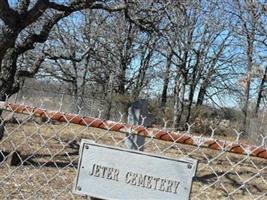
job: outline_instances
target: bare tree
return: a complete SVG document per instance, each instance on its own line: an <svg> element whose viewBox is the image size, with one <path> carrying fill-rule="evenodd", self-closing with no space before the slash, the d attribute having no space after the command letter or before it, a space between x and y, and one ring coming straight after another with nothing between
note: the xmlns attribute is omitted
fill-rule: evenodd
<svg viewBox="0 0 267 200"><path fill-rule="evenodd" d="M136 100L140 97L140 94L144 87L148 84L149 80L147 77L148 77L148 70L158 64L158 61L154 64L152 63L153 59L153 55L155 51L157 42L157 36L156 38L154 34L148 34L148 38L141 38L141 45L140 45L138 50L140 55L140 64L138 67L137 75L136 76L132 76L133 85L131 95L131 99L135 101Z"/></svg>
<svg viewBox="0 0 267 200"><path fill-rule="evenodd" d="M233 6L234 11L233 12L241 26L236 28L237 32L242 39L245 39L246 43L245 46L246 68L246 76L243 82L244 82L244 89L243 106L242 110L244 115L242 122L242 128L246 133L247 118L248 120L249 110L249 106L251 95L251 83L253 75L253 67L255 63L254 55L255 51L256 33L257 33L259 16L258 5L256 2L251 0L243 1L239 0L241 1L236 1Z"/></svg>
<svg viewBox="0 0 267 200"><path fill-rule="evenodd" d="M19 90L22 77L31 77L36 73L41 65L37 65L32 68L25 70L20 69L17 65L18 58L27 52L35 48L36 44L46 42L47 39L52 28L63 18L68 16L74 12L87 8L92 9L104 9L110 12L120 10L125 7L123 3L112 8L107 6L108 5L97 1L74 1L68 4L59 4L54 2L39 0L32 6L29 5L34 2L23 0L20 1L15 8L12 8L6 0L0 0L0 17L2 21L1 23L0 36L0 56L1 72L0 95L0 99L4 100L6 96L4 95L11 95L15 93ZM23 38L19 37L23 34ZM39 31L33 29L39 29Z"/></svg>
<svg viewBox="0 0 267 200"><path fill-rule="evenodd" d="M42 56L37 58L33 66L18 65L19 61L31 51L41 46L37 44L42 44L46 42L49 36L50 32L53 28L55 24L58 24L60 20L71 15L74 12L85 9L101 9L106 10L109 12L118 11L126 8L124 3L120 3L110 6L105 2L92 0L88 1L83 1L77 0L62 4L54 1L44 0L31 1L29 0L20 0L13 8L7 0L0 0L0 80L0 101L4 101L6 97L18 92L23 82L26 77L33 77L38 72L41 65L44 60ZM1 132L0 135L2 138L4 129L3 126L3 121L1 118L0 128ZM14 159L18 157L19 153L15 152L13 156ZM2 113L1 109L0 116Z"/></svg>
<svg viewBox="0 0 267 200"><path fill-rule="evenodd" d="M261 65L266 66L262 68L259 68L260 82L258 89L258 93L256 103L254 114L257 116L260 108L261 102L262 104L263 99L266 95L266 91L267 73L267 66L266 62L267 60L267 56L265 55L261 56L260 57L260 58L262 61ZM263 6L265 5L260 5L262 6L257 6L261 8L259 11L259 24L258 22L259 27L257 41L258 44L260 49L264 52L266 51L267 47L267 41L266 43L267 37L267 32L266 15L266 7Z"/></svg>

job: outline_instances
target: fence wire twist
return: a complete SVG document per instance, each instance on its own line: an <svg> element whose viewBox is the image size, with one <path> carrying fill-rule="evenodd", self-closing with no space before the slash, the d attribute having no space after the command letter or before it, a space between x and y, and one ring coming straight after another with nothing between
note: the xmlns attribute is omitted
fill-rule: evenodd
<svg viewBox="0 0 267 200"><path fill-rule="evenodd" d="M125 124L121 122L105 121L100 118L85 117L75 114L47 110L40 108L5 102L1 102L0 107L3 111L2 120L5 135L0 142L0 191L3 199L85 199L72 193L73 182L76 174L79 151L79 141L83 138L90 139L98 143L125 148L124 142L127 138L125 133L132 133L146 136L144 147L146 152L176 158L188 157L197 159L199 163L196 177L194 178L191 199L267 199L267 150L265 146L265 138L262 136L262 144L258 146L243 144L239 141L240 133L236 132L236 136L232 141L228 140L217 139L213 132L210 137L195 135L190 131L190 126L186 132L173 132L166 128L146 128L142 126Z"/></svg>

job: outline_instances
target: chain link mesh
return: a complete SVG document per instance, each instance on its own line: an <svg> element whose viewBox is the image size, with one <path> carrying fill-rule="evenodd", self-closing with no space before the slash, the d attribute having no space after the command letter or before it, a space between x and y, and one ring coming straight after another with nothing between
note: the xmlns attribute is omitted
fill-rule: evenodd
<svg viewBox="0 0 267 200"><path fill-rule="evenodd" d="M3 110L2 119L4 126L4 136L0 142L0 191L2 199L85 199L86 197L74 195L72 191L79 155L79 143L81 139L89 139L102 144L125 148L126 133L132 133L146 136L144 147L144 151L177 159L187 157L198 159L197 173L193 183L191 199L267 199L267 152L265 139L262 135L262 143L258 146L254 146L242 144L239 139L240 133L236 132L236 136L228 139L217 138L213 130L210 138L191 133L191 126L188 126L188 130L183 132L174 132L167 128L145 128L141 126L124 124L120 121L116 122L102 120L100 111L98 118L90 117L84 117L80 114L73 114L47 110L29 106L12 103L2 102L0 106Z"/></svg>

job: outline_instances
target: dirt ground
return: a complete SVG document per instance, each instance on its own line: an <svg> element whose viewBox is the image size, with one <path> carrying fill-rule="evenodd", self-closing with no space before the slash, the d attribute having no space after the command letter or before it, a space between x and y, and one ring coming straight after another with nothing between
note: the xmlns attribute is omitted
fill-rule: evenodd
<svg viewBox="0 0 267 200"><path fill-rule="evenodd" d="M75 179L78 159L78 144L81 139L91 139L98 143L121 147L123 147L125 135L121 133L106 131L98 129L63 123L59 124L45 123L38 123L31 120L25 121L21 124L7 124L4 138L0 142L0 149L2 160L0 164L0 199L86 199L86 197L79 196L72 193L73 184ZM146 139L145 151L155 154L175 158L190 157L198 160L197 176L194 178L191 199L236 199L240 200L251 199L267 199L267 161L264 159L255 158L223 152L167 142L154 139ZM17 151L20 152L17 162L12 159ZM13 166L9 165L13 162Z"/></svg>

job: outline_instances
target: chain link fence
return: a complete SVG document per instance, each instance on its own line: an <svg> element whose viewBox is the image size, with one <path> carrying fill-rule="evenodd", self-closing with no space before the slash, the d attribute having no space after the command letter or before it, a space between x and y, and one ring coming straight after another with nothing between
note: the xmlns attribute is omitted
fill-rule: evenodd
<svg viewBox="0 0 267 200"><path fill-rule="evenodd" d="M42 104L42 108L17 103L1 102L0 107L3 111L1 123L4 124L4 135L0 143L0 189L1 199L86 199L87 197L74 195L72 191L79 155L79 144L81 139L89 139L102 144L125 148L124 144L128 132L146 136L143 151L178 159L187 157L197 159L198 163L197 173L193 183L191 199L255 199L262 200L267 199L267 159L266 138L262 136L261 145L255 146L243 144L239 137L241 133L237 132L234 136L223 138L217 137L213 130L209 138L192 133L192 126L188 125L188 131L175 132L165 126L161 128L145 128L140 125L127 125L118 120L116 122L103 120L100 112L85 117L83 113L74 114L63 112L61 100L59 104L58 109L54 107L54 111L47 109L43 109L46 102Z"/></svg>

